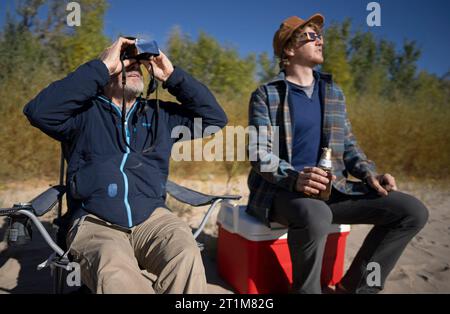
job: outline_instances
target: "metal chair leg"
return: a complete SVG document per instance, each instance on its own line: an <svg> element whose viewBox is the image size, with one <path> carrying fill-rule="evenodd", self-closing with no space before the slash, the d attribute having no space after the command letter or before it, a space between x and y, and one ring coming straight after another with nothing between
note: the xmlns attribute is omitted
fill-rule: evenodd
<svg viewBox="0 0 450 314"><path fill-rule="evenodd" d="M64 269L63 269L59 267L55 267L53 271L54 271L54 282L53 289L54 294L63 294L64 292Z"/></svg>

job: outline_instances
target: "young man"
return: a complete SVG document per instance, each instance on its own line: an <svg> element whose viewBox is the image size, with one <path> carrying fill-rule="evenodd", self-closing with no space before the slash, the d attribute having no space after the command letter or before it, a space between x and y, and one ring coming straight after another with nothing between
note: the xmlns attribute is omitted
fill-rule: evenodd
<svg viewBox="0 0 450 314"><path fill-rule="evenodd" d="M72 223L67 236L67 244L74 259L80 263L82 281L95 293L206 293L206 278L199 250L188 225L165 207L165 187L168 175L169 161L172 146L177 139L171 137L172 129L177 126L187 126L193 131L195 118L202 118L201 127L213 126L224 127L228 119L209 89L179 68L175 68L164 54L142 62L180 103L162 102L158 112L155 100L148 101L136 96L143 92L144 85L140 65L135 59L125 60L126 84L123 91L122 84L120 54L135 41L119 38L113 45L104 51L99 60L93 60L81 66L62 80L52 83L25 106L24 112L32 124L50 136L64 143L68 166L67 175L69 218ZM124 94L127 109L126 120L122 121L122 98ZM152 275L144 278L142 268ZM122 133L122 124L127 129Z"/></svg>
<svg viewBox="0 0 450 314"><path fill-rule="evenodd" d="M386 279L409 242L427 222L428 212L424 205L414 197L398 191L394 177L389 174L377 174L373 162L368 159L358 146L347 117L344 94L328 74L318 72L313 69L323 62L323 39L321 33L324 20L319 13L306 20L293 16L285 20L275 34L273 41L274 53L281 61L281 73L271 81L261 86L252 94L249 110L249 125L269 127L267 145L258 146L249 144L249 150L257 150L259 156L265 156L253 162L248 181L250 192L248 212L268 224L275 221L288 226L288 241L293 269L293 293L321 293L320 278L323 254L326 240L331 224L370 224L374 225L341 282L336 288L338 292L363 293L375 293L382 290ZM328 181L326 172L316 167L323 147L332 148L333 180L331 198L327 202L311 197L326 189ZM381 286L370 288L365 279L369 271L366 266L371 262L379 263L381 270ZM274 133L275 127L279 127L279 154L273 153L270 138ZM270 160L275 160L277 166L269 172L262 167ZM348 181L347 173L361 180L361 182Z"/></svg>

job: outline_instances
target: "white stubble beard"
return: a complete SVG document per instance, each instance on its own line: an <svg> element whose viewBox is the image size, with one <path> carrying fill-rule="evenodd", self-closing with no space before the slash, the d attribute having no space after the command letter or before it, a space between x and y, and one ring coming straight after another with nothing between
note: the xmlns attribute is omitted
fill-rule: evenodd
<svg viewBox="0 0 450 314"><path fill-rule="evenodd" d="M124 88L125 96L127 98L132 98L137 96L143 92L144 88L144 83L142 77L139 81L139 82L131 84L127 83Z"/></svg>
<svg viewBox="0 0 450 314"><path fill-rule="evenodd" d="M129 78L127 81L124 87L124 89L125 99L130 100L135 98L144 91L144 82L142 78L142 76L139 82L135 82L131 83ZM122 85L121 81L110 81L107 86L106 88L112 91L116 98L122 98Z"/></svg>

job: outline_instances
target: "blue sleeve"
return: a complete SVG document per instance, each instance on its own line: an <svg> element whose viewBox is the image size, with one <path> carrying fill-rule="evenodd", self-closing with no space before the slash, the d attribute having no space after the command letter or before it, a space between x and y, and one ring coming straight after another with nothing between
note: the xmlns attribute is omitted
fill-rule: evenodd
<svg viewBox="0 0 450 314"><path fill-rule="evenodd" d="M53 138L62 141L69 140L76 132L79 127L80 121L80 117L79 113L85 109L88 100L97 94L97 91L108 83L109 79L109 73L107 68L103 62L99 60L94 60L82 65L63 79L53 82L41 92L25 106L24 113L32 125L38 128Z"/></svg>
<svg viewBox="0 0 450 314"><path fill-rule="evenodd" d="M170 130L173 130L176 126L181 126L189 128L191 135L191 139L202 137L205 129L211 126L212 132L207 132L209 135L224 127L228 122L226 115L214 96L207 87L195 79L190 75L176 66L174 71L162 87L169 89L168 90L171 94L175 96L179 104L169 102L164 104L164 108L169 114L169 120ZM202 122L194 124L194 120ZM196 119L201 117L201 121Z"/></svg>

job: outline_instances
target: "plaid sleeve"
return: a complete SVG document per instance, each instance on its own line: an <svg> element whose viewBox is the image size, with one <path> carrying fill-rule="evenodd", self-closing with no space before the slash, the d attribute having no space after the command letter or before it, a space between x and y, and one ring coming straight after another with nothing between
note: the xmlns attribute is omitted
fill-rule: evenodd
<svg viewBox="0 0 450 314"><path fill-rule="evenodd" d="M345 104L345 97L344 99L344 108L345 123L344 130L345 134L344 145L345 149L343 157L346 168L349 173L356 178L363 180L369 176L376 176L376 170L374 162L368 159L357 143L356 139L352 131L351 123L349 121Z"/></svg>
<svg viewBox="0 0 450 314"><path fill-rule="evenodd" d="M291 164L279 157L278 151L280 139L280 134L277 127L272 126L270 119L266 93L264 92L263 87L259 87L251 96L249 107L249 120L250 134L248 149L249 158L253 169L263 178L267 181L280 187L290 191L294 191L298 175L298 171L295 170Z"/></svg>

